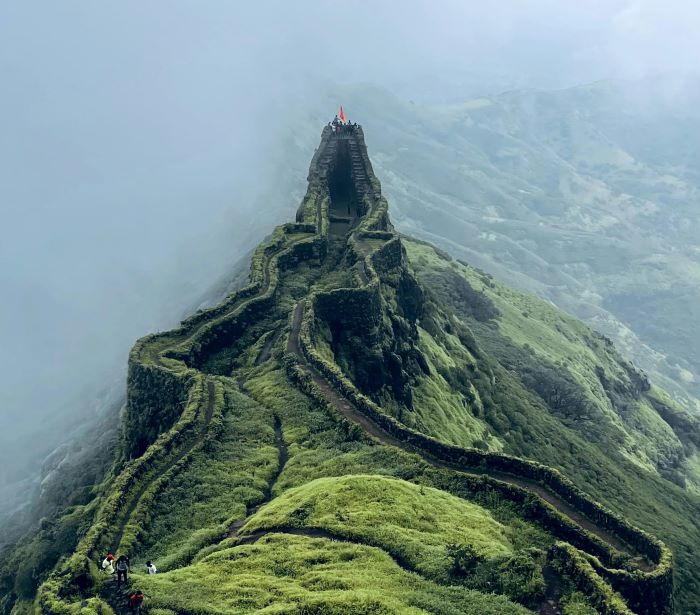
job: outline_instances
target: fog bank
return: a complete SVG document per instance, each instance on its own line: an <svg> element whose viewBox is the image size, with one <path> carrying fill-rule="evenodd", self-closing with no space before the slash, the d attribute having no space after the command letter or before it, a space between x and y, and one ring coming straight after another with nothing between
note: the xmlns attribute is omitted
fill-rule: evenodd
<svg viewBox="0 0 700 615"><path fill-rule="evenodd" d="M87 2L19 3L0 5L0 118L0 204L4 232L0 244L0 468L0 484L11 482L30 460L66 437L77 423L99 412L106 392L122 386L128 350L138 336L171 326L276 223L289 218L295 210L318 133L307 130L321 118L321 100L330 118L335 109L332 83L365 82L382 86L404 98L419 101L455 101L479 94L524 87L557 88L603 78L634 78L656 72L697 70L700 56L696 34L700 19L700 6L689 2L507 2L491 7L454 2L263 2L248 6L229 2L122 2L109 5Z"/></svg>

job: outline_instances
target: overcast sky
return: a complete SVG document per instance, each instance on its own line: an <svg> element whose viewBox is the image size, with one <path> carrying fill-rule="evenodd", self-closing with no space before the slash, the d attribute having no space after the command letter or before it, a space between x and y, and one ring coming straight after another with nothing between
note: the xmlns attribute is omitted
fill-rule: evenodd
<svg viewBox="0 0 700 615"><path fill-rule="evenodd" d="M0 442L33 433L49 417L62 417L82 394L86 400L119 377L134 339L154 329L167 327L275 222L290 216L297 204L294 189L303 189L304 173L271 203L259 200L268 194L284 156L277 135L286 122L330 80L372 82L415 101L449 101L515 87L557 88L605 78L637 78L667 70L696 71L700 62L700 3L663 1L575 1L470 2L460 1L267 2L197 1L41 2L9 0L0 3L0 210L2 225L0 250ZM301 170L308 164L317 134L299 144Z"/></svg>

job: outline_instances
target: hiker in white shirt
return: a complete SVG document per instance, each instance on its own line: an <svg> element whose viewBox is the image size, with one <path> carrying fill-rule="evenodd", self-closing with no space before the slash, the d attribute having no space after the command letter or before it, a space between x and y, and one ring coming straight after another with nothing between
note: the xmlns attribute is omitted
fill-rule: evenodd
<svg viewBox="0 0 700 615"><path fill-rule="evenodd" d="M114 564L114 557L112 554L108 554L102 562L101 567L104 572L111 575L115 573Z"/></svg>

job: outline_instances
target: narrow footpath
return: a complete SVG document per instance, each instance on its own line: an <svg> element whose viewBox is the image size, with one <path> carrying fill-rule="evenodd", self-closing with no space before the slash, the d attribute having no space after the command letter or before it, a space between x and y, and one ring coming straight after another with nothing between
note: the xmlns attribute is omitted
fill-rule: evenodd
<svg viewBox="0 0 700 615"><path fill-rule="evenodd" d="M522 488L533 493L550 504L560 512L619 551L632 555L641 570L648 571L655 569L616 536L599 526L539 483L504 473L497 472L482 468L466 468L461 465L453 464L437 459L421 449L413 447L389 434L361 412L347 399L338 393L315 367L308 362L301 351L299 337L305 304L302 300L295 308L290 335L287 344L287 350L296 356L321 392L326 401L346 418L359 425L369 434L384 444L397 447L411 453L417 453L433 465L472 475L485 475L495 479Z"/></svg>

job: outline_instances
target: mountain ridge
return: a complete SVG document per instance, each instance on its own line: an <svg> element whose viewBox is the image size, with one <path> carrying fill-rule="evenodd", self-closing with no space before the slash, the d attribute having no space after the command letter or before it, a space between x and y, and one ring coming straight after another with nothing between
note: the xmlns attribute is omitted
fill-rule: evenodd
<svg viewBox="0 0 700 615"><path fill-rule="evenodd" d="M250 283L216 306L198 311L175 330L140 339L130 354L128 404L124 422L120 459L85 517L88 526L73 555L62 561L40 588L35 606L41 613L106 612L120 609L119 596L94 567L103 551L129 552L134 562L156 557L162 572L154 577L136 574L154 609L164 614L192 610L191 591L212 593L212 611L231 610L300 604L325 612L384 612L388 610L414 612L439 599L447 612L512 613L529 607L543 614L565 606L581 613L670 613L673 606L673 561L668 547L585 494L594 486L584 473L578 487L557 470L512 454L547 434L560 434L569 449L562 461L575 459L578 446L586 469L597 462L598 448L549 415L550 409L503 367L495 342L475 325L492 326L506 312L506 304L476 286L496 283L427 245L400 238L389 222L388 210L359 129L337 136L326 127L309 171L309 189L298 210L296 223L279 226L252 257ZM449 523L441 529L433 552L385 536L436 530L427 510L419 519L392 517L392 507L412 498L437 498L449 507L447 494L471 505L485 531L486 545L451 542ZM319 509L316 495L285 509L282 497L295 498L316 480L353 497L369 497L367 506L379 515L372 523L389 534L369 532L348 501L339 500L332 520ZM383 570L384 596L370 591L354 566L336 569L343 582L332 584L312 552L337 565L362 558L370 569ZM241 574L254 574L244 561L254 562L260 585L280 590L237 603L239 573L224 582L222 572L232 561ZM682 606L696 601L689 555L681 550ZM607 343L562 320L560 338L575 334L604 349ZM381 475L395 480L381 483L394 503L383 508L381 496L363 494ZM627 376L637 388L618 395L646 395L644 379L633 369ZM488 544L497 542L494 520L505 529L506 551L489 551ZM422 575L413 594L398 589L415 570ZM624 466L614 478L630 489L632 466ZM442 296L439 283L446 278L458 293ZM289 562L274 557L274 549L282 549ZM510 391L528 398L516 405ZM655 470L640 468L640 481ZM391 568L410 561L410 571ZM25 597L15 608L32 608ZM223 594L217 586L233 583ZM595 494L611 499L608 489ZM663 478L653 484L666 490Z"/></svg>

